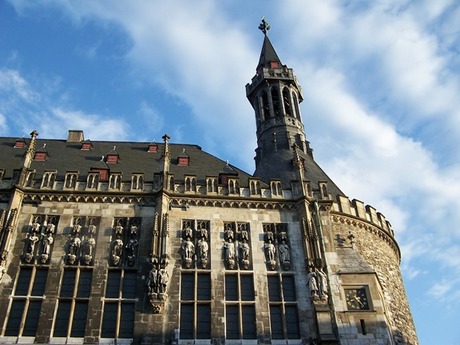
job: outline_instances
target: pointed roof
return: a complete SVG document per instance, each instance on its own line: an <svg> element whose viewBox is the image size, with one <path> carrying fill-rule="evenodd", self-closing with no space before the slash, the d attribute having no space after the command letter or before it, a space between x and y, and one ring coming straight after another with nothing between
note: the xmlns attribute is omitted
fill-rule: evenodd
<svg viewBox="0 0 460 345"><path fill-rule="evenodd" d="M257 69L261 67L270 67L270 63L273 62L277 62L280 66L282 65L280 60L274 48L267 35L265 35L263 44Z"/></svg>
<svg viewBox="0 0 460 345"><path fill-rule="evenodd" d="M271 67L271 62L277 62L280 67L282 65L280 60L275 50L268 37L268 30L270 30L270 25L266 21L263 16L260 26L259 24L259 28L264 34L264 40L257 69L261 67Z"/></svg>

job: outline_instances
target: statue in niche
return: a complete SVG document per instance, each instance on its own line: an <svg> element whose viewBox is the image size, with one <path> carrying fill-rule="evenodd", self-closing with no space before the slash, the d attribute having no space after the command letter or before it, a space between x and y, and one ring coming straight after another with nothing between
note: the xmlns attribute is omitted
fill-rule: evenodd
<svg viewBox="0 0 460 345"><path fill-rule="evenodd" d="M193 260L193 256L195 252L195 247L189 237L187 237L185 241L182 244L182 257L186 268L190 268L192 265Z"/></svg>
<svg viewBox="0 0 460 345"><path fill-rule="evenodd" d="M328 296L328 288L327 277L325 273L321 268L317 269L316 268L315 274L316 272L316 277L318 285L318 292L319 296L323 301L327 300Z"/></svg>
<svg viewBox="0 0 460 345"><path fill-rule="evenodd" d="M231 241L227 241L229 242L224 242L225 260L226 264L229 269L233 269L235 265L235 246L233 242Z"/></svg>
<svg viewBox="0 0 460 345"><path fill-rule="evenodd" d="M81 231L81 225L79 224L75 224L73 227L73 234L75 235L79 235Z"/></svg>
<svg viewBox="0 0 460 345"><path fill-rule="evenodd" d="M68 261L70 264L74 264L78 256L80 247L81 245L81 240L78 236L74 235L70 239L68 243L68 252L67 257Z"/></svg>
<svg viewBox="0 0 460 345"><path fill-rule="evenodd" d="M149 294L150 295L158 293L158 271L156 265L154 265L149 272L147 283Z"/></svg>
<svg viewBox="0 0 460 345"><path fill-rule="evenodd" d="M94 239L93 234L94 233L90 232L88 237L85 241L84 246L82 258L84 264L88 265L91 263L93 256L93 252L96 244L96 240Z"/></svg>
<svg viewBox="0 0 460 345"><path fill-rule="evenodd" d="M198 250L200 261L201 267L206 269L208 261L208 256L209 246L207 242L204 238L203 238L199 240L197 246L198 246Z"/></svg>
<svg viewBox="0 0 460 345"><path fill-rule="evenodd" d="M131 238L126 245L126 249L128 261L129 266L133 266L135 262L135 255L136 249L138 245L138 240L135 238Z"/></svg>
<svg viewBox="0 0 460 345"><path fill-rule="evenodd" d="M158 272L157 279L157 285L158 293L161 294L165 294L166 292L167 285L169 281L169 275L165 268L161 268Z"/></svg>
<svg viewBox="0 0 460 345"><path fill-rule="evenodd" d="M189 225L188 225L182 230L183 236L184 239L189 239L193 238L193 231Z"/></svg>
<svg viewBox="0 0 460 345"><path fill-rule="evenodd" d="M290 268L290 264L291 260L290 255L290 249L285 240L282 240L278 247L280 262L284 270L285 269L286 270Z"/></svg>
<svg viewBox="0 0 460 345"><path fill-rule="evenodd" d="M46 263L49 257L49 256L51 249L51 245L53 244L54 240L52 236L52 233L48 233L47 235L43 235L42 240L42 249L41 253L40 258L41 263Z"/></svg>
<svg viewBox="0 0 460 345"><path fill-rule="evenodd" d="M36 222L35 221L32 225L31 232L38 233L40 232L40 224Z"/></svg>
<svg viewBox="0 0 460 345"><path fill-rule="evenodd" d="M268 265L271 270L275 269L276 265L276 261L275 257L276 251L275 245L273 244L271 239L270 238L266 244L265 242L264 248L265 246L265 251Z"/></svg>
<svg viewBox="0 0 460 345"><path fill-rule="evenodd" d="M244 269L248 269L249 267L249 261L250 247L246 240L243 240L243 242L240 242L239 247L240 247L241 259L241 265L243 268Z"/></svg>
<svg viewBox="0 0 460 345"><path fill-rule="evenodd" d="M123 237L123 230L124 230L123 226L119 225L117 225L116 227L115 225L114 232L115 236L119 237Z"/></svg>
<svg viewBox="0 0 460 345"><path fill-rule="evenodd" d="M206 228L202 228L200 229L199 230L199 238L207 240L208 236L208 232Z"/></svg>
<svg viewBox="0 0 460 345"><path fill-rule="evenodd" d="M130 237L137 237L138 230L138 226L134 225L133 224L130 228L130 229L129 233Z"/></svg>
<svg viewBox="0 0 460 345"><path fill-rule="evenodd" d="M309 288L310 294L311 299L317 299L318 297L318 291L317 276L312 267L309 267L307 277L307 287Z"/></svg>
<svg viewBox="0 0 460 345"><path fill-rule="evenodd" d="M24 261L28 263L32 261L34 255L35 247L35 243L39 241L39 237L37 236L35 232L32 232L27 235L25 247L24 252Z"/></svg>
<svg viewBox="0 0 460 345"><path fill-rule="evenodd" d="M54 234L55 230L55 225L51 223L49 223L46 228L46 233L50 234Z"/></svg>
<svg viewBox="0 0 460 345"><path fill-rule="evenodd" d="M123 251L123 242L121 238L116 238L112 243L112 250L111 254L112 256L112 262L115 266L119 264L120 262Z"/></svg>
<svg viewBox="0 0 460 345"><path fill-rule="evenodd" d="M148 294L150 302L153 308L153 313L160 313L164 305L163 301L167 299L167 293L166 295L167 286L169 282L169 275L166 269L169 259L168 254L163 254L160 264L157 256L152 256L150 263L151 267L148 276L147 282Z"/></svg>

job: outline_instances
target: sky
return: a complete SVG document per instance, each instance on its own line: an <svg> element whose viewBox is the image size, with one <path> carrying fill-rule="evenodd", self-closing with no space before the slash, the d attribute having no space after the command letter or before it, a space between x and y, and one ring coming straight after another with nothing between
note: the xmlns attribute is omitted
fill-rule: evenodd
<svg viewBox="0 0 460 345"><path fill-rule="evenodd" d="M346 194L373 206L391 222L402 251L402 270L420 344L460 345L457 331L460 314L460 146L460 2L456 0L377 0L371 1L321 0L144 1L52 0L0 0L0 136L27 137L34 128L41 138L66 139L68 129L81 129L90 140L157 141L167 132L173 143L199 144L205 150L250 173L254 172L255 126L254 113L245 95L245 86L255 74L264 35L257 28L263 15L271 26L269 36L282 62L294 70L303 88L302 119L317 162Z"/></svg>

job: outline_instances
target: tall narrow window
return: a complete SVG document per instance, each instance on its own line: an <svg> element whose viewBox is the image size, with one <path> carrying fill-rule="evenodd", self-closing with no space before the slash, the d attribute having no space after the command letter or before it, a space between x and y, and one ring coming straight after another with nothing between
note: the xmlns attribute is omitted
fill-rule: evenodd
<svg viewBox="0 0 460 345"><path fill-rule="evenodd" d="M202 272L195 270L187 272L185 270L181 275L181 291L180 298L181 302L180 313L180 339L211 339L211 280L209 272Z"/></svg>
<svg viewBox="0 0 460 345"><path fill-rule="evenodd" d="M275 117L283 115L281 113L281 107L279 94L279 90L276 88L272 88L271 93L273 108L274 113Z"/></svg>
<svg viewBox="0 0 460 345"><path fill-rule="evenodd" d="M291 95L289 89L285 87L283 90L283 101L286 114L288 116L292 117L293 115L293 111L291 101Z"/></svg>
<svg viewBox="0 0 460 345"><path fill-rule="evenodd" d="M134 332L135 300L137 288L137 271L133 270L111 269L108 272L105 295L102 321L101 338L122 338L129 339L133 338Z"/></svg>
<svg viewBox="0 0 460 345"><path fill-rule="evenodd" d="M55 320L53 337L85 337L86 323L88 311L88 305L91 288L92 278L92 269L66 268L63 272L61 287L58 303L57 316Z"/></svg>
<svg viewBox="0 0 460 345"><path fill-rule="evenodd" d="M270 308L270 315L271 333L273 339L296 339L300 338L300 334L299 323L294 276L288 275L273 274L268 276L268 288Z"/></svg>
<svg viewBox="0 0 460 345"><path fill-rule="evenodd" d="M8 319L5 332L5 336L27 336L34 337L37 332L38 324L40 317L40 313L45 291L45 287L48 274L48 268L44 267L38 268L30 266L23 266L20 269L13 297L11 308Z"/></svg>
<svg viewBox="0 0 460 345"><path fill-rule="evenodd" d="M253 278L253 274L229 274L231 273L225 275L225 290L226 312L226 335L228 339L254 339L257 337L255 311L255 298Z"/></svg>

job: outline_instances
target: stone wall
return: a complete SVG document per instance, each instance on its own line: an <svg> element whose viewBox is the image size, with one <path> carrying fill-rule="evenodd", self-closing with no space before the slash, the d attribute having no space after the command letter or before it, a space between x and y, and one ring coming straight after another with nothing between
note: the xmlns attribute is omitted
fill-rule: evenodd
<svg viewBox="0 0 460 345"><path fill-rule="evenodd" d="M377 275L383 291L384 307L387 313L389 322L391 326L394 339L397 344L407 344L414 345L418 344L414 323L410 310L400 270L400 264L399 249L393 239L389 236L387 231L368 222L343 214L333 213L331 219L333 236L339 235L346 239L350 231L354 236L354 241L353 248L375 271Z"/></svg>

